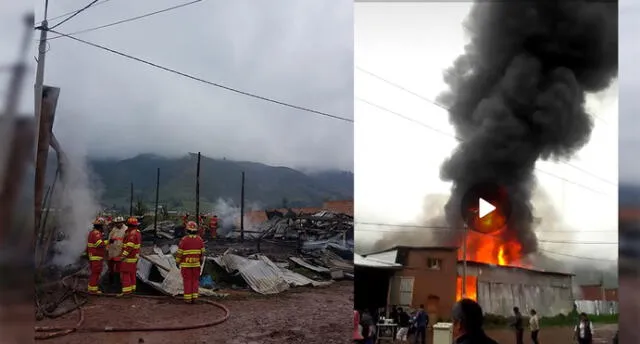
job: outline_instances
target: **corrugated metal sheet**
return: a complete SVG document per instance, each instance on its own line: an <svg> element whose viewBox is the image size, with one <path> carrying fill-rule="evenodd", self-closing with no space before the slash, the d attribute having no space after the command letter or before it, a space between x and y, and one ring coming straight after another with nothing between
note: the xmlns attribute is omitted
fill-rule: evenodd
<svg viewBox="0 0 640 344"><path fill-rule="evenodd" d="M243 257L229 253L226 253L221 256L210 258L217 264L224 268L228 273L239 273L251 288L253 290L261 294L275 294L280 293L286 290L291 286L300 286L311 285L318 286L325 285L328 283L314 281L294 272L284 268L280 268L265 256L261 255L254 255L249 258Z"/></svg>
<svg viewBox="0 0 640 344"><path fill-rule="evenodd" d="M394 264L397 262L397 257L398 251L396 250L392 250L390 251L384 252L371 254L366 256L368 258L386 262Z"/></svg>
<svg viewBox="0 0 640 344"><path fill-rule="evenodd" d="M388 262L379 260L373 258L365 257L354 253L354 265L364 267L378 268L391 269L402 268L402 264L392 263Z"/></svg>
<svg viewBox="0 0 640 344"><path fill-rule="evenodd" d="M604 301L578 300L575 301L577 308L578 312L583 312L589 314L597 315L614 314L618 314L618 302L612 301Z"/></svg>
<svg viewBox="0 0 640 344"><path fill-rule="evenodd" d="M316 266L309 263L305 261L301 258L295 257L290 257L289 259L295 263L301 266L316 272L323 273L328 273L331 271L330 270L324 267Z"/></svg>
<svg viewBox="0 0 640 344"><path fill-rule="evenodd" d="M525 312L534 309L542 316L554 316L561 313L566 314L572 310L573 306L570 288L561 288L552 286L536 285L515 284L484 282L478 281L478 302L486 313L507 316L513 315L513 307L518 307Z"/></svg>

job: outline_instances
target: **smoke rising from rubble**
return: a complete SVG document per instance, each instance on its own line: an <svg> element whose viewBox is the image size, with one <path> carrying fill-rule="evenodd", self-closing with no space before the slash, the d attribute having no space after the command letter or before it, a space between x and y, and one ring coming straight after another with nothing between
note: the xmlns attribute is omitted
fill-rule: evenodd
<svg viewBox="0 0 640 344"><path fill-rule="evenodd" d="M236 206L232 200L226 200L219 197L213 205L213 214L217 215L220 221L219 228L219 235L225 235L232 231L236 225L241 215L241 210L239 206ZM245 213L253 209L260 209L259 204L252 204L248 207L245 203ZM249 218L245 216L244 222L246 230L250 225Z"/></svg>
<svg viewBox="0 0 640 344"><path fill-rule="evenodd" d="M481 2L473 6L465 24L472 42L465 47L465 54L459 57L445 74L444 79L451 89L438 98L439 103L448 108L450 120L461 142L453 153L441 166L441 180L453 182L451 195L445 207L447 221L451 227L462 227L459 205L465 192L476 182L492 181L507 187L512 204L512 212L505 235L520 242L525 254L537 251L537 241L533 232L532 193L535 183L534 170L537 159L568 160L589 141L593 125L592 119L585 109L585 92L598 92L608 87L617 75L618 61L618 3L577 1L563 2Z"/></svg>
<svg viewBox="0 0 640 344"><path fill-rule="evenodd" d="M86 248L86 240L93 220L101 209L99 201L100 197L100 183L92 179L84 155L67 155L61 179L56 187L56 200L54 207L61 210L60 216L56 216L59 231L64 235L64 239L55 245L55 254L52 261L55 265L64 266L74 263Z"/></svg>

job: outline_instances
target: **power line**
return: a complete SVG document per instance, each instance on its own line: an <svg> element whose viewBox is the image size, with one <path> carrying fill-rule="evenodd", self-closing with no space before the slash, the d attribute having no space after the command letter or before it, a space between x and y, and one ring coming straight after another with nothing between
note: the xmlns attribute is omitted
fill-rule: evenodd
<svg viewBox="0 0 640 344"><path fill-rule="evenodd" d="M444 135L455 139L462 142L464 140L458 137L447 132L433 127L427 124L395 111L389 109L359 97L356 97L356 100L360 101L378 109L389 113L397 116L426 128ZM568 179L546 171L536 167L534 169L542 173L549 175L558 179L574 185L579 186L583 188L602 195L611 195L595 189L594 189L585 185Z"/></svg>
<svg viewBox="0 0 640 344"><path fill-rule="evenodd" d="M99 26L81 30L67 34L67 35L71 36L75 35L89 32L129 22L145 18L151 16L169 11L190 5L203 1L204 0L193 0L195 1L188 2L152 12L122 20ZM46 39L49 40L57 39L65 36L60 35Z"/></svg>
<svg viewBox="0 0 640 344"><path fill-rule="evenodd" d="M70 15L76 13L79 9L76 9L53 17L46 20L51 21ZM113 0L103 0L95 3L91 8L94 8L100 5L108 2ZM39 21L40 25L43 21Z"/></svg>
<svg viewBox="0 0 640 344"><path fill-rule="evenodd" d="M598 258L590 257L578 256L569 254L556 252L538 248L538 251L561 256L569 257L577 259L582 259L598 261L607 261L616 262L619 260L611 259Z"/></svg>
<svg viewBox="0 0 640 344"><path fill-rule="evenodd" d="M334 119L352 123L355 121L349 118L339 116L301 106L291 104L281 101L247 92L207 80L167 67L118 51L101 45L84 40L59 32L49 29L49 31L54 33L79 42L135 61L175 74L212 86L253 98L280 105L286 107L295 109Z"/></svg>
<svg viewBox="0 0 640 344"><path fill-rule="evenodd" d="M401 85L391 81L377 74L360 67L356 65L356 69L375 78L396 88L408 93L429 103L448 111L449 109L443 105L416 92L412 91L405 87ZM561 163L565 164L573 168L586 174L599 180L612 185L617 186L618 184L594 174L586 170L574 165L569 162L562 161Z"/></svg>
<svg viewBox="0 0 640 344"><path fill-rule="evenodd" d="M467 230L463 228L456 228L445 226L430 226L408 225L389 224L366 222L354 222L357 224L365 225L384 226L402 228L425 229L436 231L463 232ZM617 242L612 242L590 241L586 242L561 240L552 240L538 239L537 242L561 244L575 244L579 245L583 244L590 245L617 245ZM355 231L386 233L412 233L419 234L420 232L413 230L384 230L361 228L359 228ZM486 236L494 237L493 235L474 231L474 233ZM538 231L535 233L539 233L542 231ZM578 230L576 233L580 233Z"/></svg>
<svg viewBox="0 0 640 344"><path fill-rule="evenodd" d="M98 2L98 0L94 0L88 4L84 7L78 10L74 13L65 19L53 26L54 27L49 28L49 30L52 30L70 20L79 14L92 6Z"/></svg>

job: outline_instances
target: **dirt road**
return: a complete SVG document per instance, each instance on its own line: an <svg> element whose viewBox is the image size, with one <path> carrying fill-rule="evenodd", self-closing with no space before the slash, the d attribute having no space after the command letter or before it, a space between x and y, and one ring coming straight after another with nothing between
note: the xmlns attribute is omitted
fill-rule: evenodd
<svg viewBox="0 0 640 344"><path fill-rule="evenodd" d="M546 344L571 344L573 336L572 328L568 327L548 327L546 328L542 328L539 334L539 342ZM616 324L594 324L595 335L594 344L607 344L612 343L612 339L618 327ZM513 332L509 330L492 330L487 331L488 335L501 344L506 344L515 343L515 340ZM525 332L524 343L531 343L530 334L529 332Z"/></svg>
<svg viewBox="0 0 640 344"><path fill-rule="evenodd" d="M229 320L217 326L197 330L168 332L96 333L75 333L67 336L45 341L54 344L108 343L119 344L192 344L209 343L230 344L323 343L321 344L345 343L352 334L353 283L344 281L325 288L315 288L293 289L280 295L269 297L253 297L237 300L224 300L220 302L230 309L231 314ZM200 323L223 314L221 310L208 305L187 305L171 300L92 298L89 304L85 306L85 322L83 327L97 327L130 325L140 327L163 324L171 325L189 323ZM55 325L59 326L76 324L77 316L75 312L58 319L38 322L38 326Z"/></svg>

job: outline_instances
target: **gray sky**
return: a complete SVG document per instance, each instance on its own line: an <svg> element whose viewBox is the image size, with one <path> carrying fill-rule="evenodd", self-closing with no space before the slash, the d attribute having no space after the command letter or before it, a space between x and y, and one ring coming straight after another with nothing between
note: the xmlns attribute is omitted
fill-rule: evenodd
<svg viewBox="0 0 640 344"><path fill-rule="evenodd" d="M621 123L619 132L620 140L619 150L620 154L619 169L621 183L630 182L640 185L640 161L638 157L640 149L640 104L638 93L640 89L640 68L637 62L637 58L640 54L640 48L637 43L636 33L640 30L640 3L630 0L620 1L620 17L619 30L620 36L619 49L620 55L619 60L621 73L619 78L620 90L620 104L619 115Z"/></svg>
<svg viewBox="0 0 640 344"><path fill-rule="evenodd" d="M296 167L334 168L353 170L353 124L253 99L153 68L66 38L51 40L47 55L45 83L62 88L57 115L55 131L67 149L80 147L93 156L125 157L144 152L177 155L200 151L205 155ZM139 20L79 35L77 37L218 83L285 102L353 119L353 26L351 1L237 1L206 0L199 3ZM68 33L109 23L188 2L184 0L112 0L83 12L56 30ZM83 0L50 1L49 18L85 6L89 1ZM41 20L43 4L36 4L36 19Z"/></svg>

